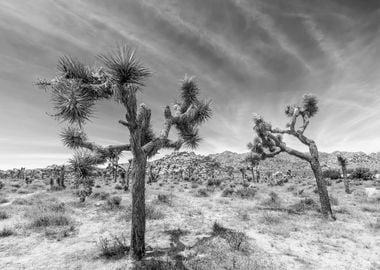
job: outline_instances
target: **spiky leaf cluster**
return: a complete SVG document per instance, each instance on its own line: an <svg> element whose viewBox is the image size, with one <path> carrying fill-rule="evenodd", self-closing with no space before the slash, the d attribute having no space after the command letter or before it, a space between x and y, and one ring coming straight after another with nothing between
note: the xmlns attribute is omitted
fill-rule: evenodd
<svg viewBox="0 0 380 270"><path fill-rule="evenodd" d="M79 128L71 126L67 127L62 131L60 135L64 145L69 148L73 149L77 149L81 147L83 147L83 145L87 140L87 136L83 130Z"/></svg>
<svg viewBox="0 0 380 270"><path fill-rule="evenodd" d="M313 117L318 111L318 102L317 97L311 94L306 94L303 96L302 103L302 111L308 114L309 117Z"/></svg>
<svg viewBox="0 0 380 270"><path fill-rule="evenodd" d="M151 75L151 72L140 63L136 58L133 50L132 50L126 46L121 46L118 50L111 54L98 56L106 67L106 71L110 77L112 82L120 86L132 84L143 86L145 79Z"/></svg>

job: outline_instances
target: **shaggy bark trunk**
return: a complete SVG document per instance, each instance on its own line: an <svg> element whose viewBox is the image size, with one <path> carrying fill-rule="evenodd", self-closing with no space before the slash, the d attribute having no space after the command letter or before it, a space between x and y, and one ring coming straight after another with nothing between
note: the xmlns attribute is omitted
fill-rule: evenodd
<svg viewBox="0 0 380 270"><path fill-rule="evenodd" d="M145 253L145 179L147 158L141 146L140 132L141 131L137 130L131 134L131 143L133 156L134 156L133 164L132 193L132 215L131 238L131 245L132 257L137 260L141 260Z"/></svg>
<svg viewBox="0 0 380 270"><path fill-rule="evenodd" d="M252 166L250 169L251 170L252 178L252 182L255 182L255 178L254 169Z"/></svg>
<svg viewBox="0 0 380 270"><path fill-rule="evenodd" d="M309 146L309 151L311 155L311 157L310 164L317 182L318 193L319 195L321 207L321 211L324 217L327 218L331 217L334 221L335 220L335 216L333 215L332 211L328 194L328 192L325 181L322 175L322 170L319 161L319 157L318 150L316 145L313 141Z"/></svg>
<svg viewBox="0 0 380 270"><path fill-rule="evenodd" d="M342 166L343 181L344 181L345 192L348 194L350 194L349 181L347 177L347 170L345 166Z"/></svg>

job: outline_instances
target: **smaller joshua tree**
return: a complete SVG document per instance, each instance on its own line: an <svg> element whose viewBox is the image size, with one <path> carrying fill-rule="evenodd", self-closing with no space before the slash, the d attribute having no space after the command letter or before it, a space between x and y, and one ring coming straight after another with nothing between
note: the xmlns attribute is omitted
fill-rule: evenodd
<svg viewBox="0 0 380 270"><path fill-rule="evenodd" d="M347 159L341 155L338 155L337 158L338 162L341 167L342 171L344 184L345 188L345 192L348 194L350 193L349 182L348 178L347 177Z"/></svg>
<svg viewBox="0 0 380 270"><path fill-rule="evenodd" d="M271 124L265 121L262 116L255 114L253 119L254 123L254 130L257 136L253 143L249 143L248 146L252 153L262 160L269 158L272 158L283 152L284 152L297 157L309 163L314 174L316 180L321 206L321 211L324 217L326 218L330 217L335 220L335 218L332 212L325 180L323 179L321 167L319 160L319 155L317 146L315 142L304 135L304 133L309 124L309 120L318 112L318 102L315 96L308 94L303 96L301 105L289 105L286 107L285 114L290 118L290 122L287 124L286 129L273 128ZM296 138L302 143L308 147L310 153L303 153L287 146L284 141L283 143L282 134L290 135ZM298 120L302 121L301 127L297 128L296 125Z"/></svg>
<svg viewBox="0 0 380 270"><path fill-rule="evenodd" d="M258 182L259 182L259 175L258 166L261 159L259 158L261 157L252 153L250 153L244 158L244 162L248 164L250 170L252 175L252 180Z"/></svg>

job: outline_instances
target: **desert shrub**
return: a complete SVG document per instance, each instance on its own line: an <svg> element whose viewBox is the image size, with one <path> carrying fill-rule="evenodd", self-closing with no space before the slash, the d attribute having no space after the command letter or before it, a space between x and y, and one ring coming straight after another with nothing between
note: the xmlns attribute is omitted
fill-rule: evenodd
<svg viewBox="0 0 380 270"><path fill-rule="evenodd" d="M227 228L224 227L216 222L215 222L212 229L213 231L213 236L218 236L226 240L233 249L238 250L243 252L247 252L248 251L250 247L249 246L248 238L244 233L240 232Z"/></svg>
<svg viewBox="0 0 380 270"><path fill-rule="evenodd" d="M196 192L196 196L199 197L208 197L209 195L207 189L203 188L199 188Z"/></svg>
<svg viewBox="0 0 380 270"><path fill-rule="evenodd" d="M6 198L1 197L0 200L0 204L3 204L8 202L10 201Z"/></svg>
<svg viewBox="0 0 380 270"><path fill-rule="evenodd" d="M328 169L323 171L323 176L324 178L328 178L334 180L341 178L341 174L339 170L335 169Z"/></svg>
<svg viewBox="0 0 380 270"><path fill-rule="evenodd" d="M238 211L237 215L240 220L245 221L251 220L250 219L248 212L245 210L240 210L242 211Z"/></svg>
<svg viewBox="0 0 380 270"><path fill-rule="evenodd" d="M281 206L281 200L278 195L278 194L272 191L269 194L269 198L261 202L261 206L262 205L273 208L280 208Z"/></svg>
<svg viewBox="0 0 380 270"><path fill-rule="evenodd" d="M378 209L373 207L367 206L363 206L361 209L363 210L361 211L373 213L379 211Z"/></svg>
<svg viewBox="0 0 380 270"><path fill-rule="evenodd" d="M106 201L106 205L105 206L109 209L121 208L120 207L120 206L122 198L119 196L111 196L113 197L109 197Z"/></svg>
<svg viewBox="0 0 380 270"><path fill-rule="evenodd" d="M95 188L101 188L101 185L97 184L96 183Z"/></svg>
<svg viewBox="0 0 380 270"><path fill-rule="evenodd" d="M376 230L374 231L380 230L380 219L379 217L375 220L377 221L371 222L368 224L371 229Z"/></svg>
<svg viewBox="0 0 380 270"><path fill-rule="evenodd" d="M230 187L228 187L224 189L222 193L222 197L225 197L232 196L234 192L234 189Z"/></svg>
<svg viewBox="0 0 380 270"><path fill-rule="evenodd" d="M92 198L101 200L105 200L109 198L110 196L110 194L106 192L102 191L100 192L96 192L91 195Z"/></svg>
<svg viewBox="0 0 380 270"><path fill-rule="evenodd" d="M5 227L1 229L0 232L0 237L8 237L14 234L14 232L11 228L7 227Z"/></svg>
<svg viewBox="0 0 380 270"><path fill-rule="evenodd" d="M75 232L75 226L73 224L66 226L50 227L46 227L45 230L45 235L46 237L60 240L64 238L68 237L74 234Z"/></svg>
<svg viewBox="0 0 380 270"><path fill-rule="evenodd" d="M4 186L4 184L1 180L0 183L0 191Z"/></svg>
<svg viewBox="0 0 380 270"><path fill-rule="evenodd" d="M4 210L0 210L0 220L3 220L9 218L9 214L5 211Z"/></svg>
<svg viewBox="0 0 380 270"><path fill-rule="evenodd" d="M120 184L116 184L115 187L116 190L122 190L123 188Z"/></svg>
<svg viewBox="0 0 380 270"><path fill-rule="evenodd" d="M145 211L146 219L151 220L157 220L162 219L166 216L164 214L158 207L151 203L147 203L145 207ZM129 221L132 217L132 210L130 204L126 209L122 216L122 219Z"/></svg>
<svg viewBox="0 0 380 270"><path fill-rule="evenodd" d="M307 210L313 210L318 209L318 204L311 198L304 198L297 203L290 206L289 209L293 209L292 210L300 213L303 212Z"/></svg>
<svg viewBox="0 0 380 270"><path fill-rule="evenodd" d="M100 255L108 259L111 258L120 258L129 253L130 248L127 244L128 241L124 235L119 236L113 235L109 238L111 239L102 237L99 239L98 246L100 250Z"/></svg>
<svg viewBox="0 0 380 270"><path fill-rule="evenodd" d="M265 211L260 218L260 222L265 224L268 225L273 225L281 223L281 217L278 213L274 213L267 211Z"/></svg>
<svg viewBox="0 0 380 270"><path fill-rule="evenodd" d="M359 168L354 168L356 169L352 172L351 177L353 178L365 180L371 180L373 178L373 174L370 170L369 168L361 167L357 167Z"/></svg>
<svg viewBox="0 0 380 270"><path fill-rule="evenodd" d="M221 179L209 179L207 182L207 186L221 186L219 185L223 182L222 181Z"/></svg>
<svg viewBox="0 0 380 270"><path fill-rule="evenodd" d="M37 228L53 226L66 226L71 224L72 222L70 218L66 215L62 213L47 212L44 212L40 213L36 213L32 218L30 225L31 228Z"/></svg>
<svg viewBox="0 0 380 270"><path fill-rule="evenodd" d="M28 205L29 203L29 201L23 198L17 198L13 200L12 204L19 205Z"/></svg>
<svg viewBox="0 0 380 270"><path fill-rule="evenodd" d="M256 194L257 193L257 189L252 187L242 187L244 188L240 188L236 189L234 194L238 197L241 198L245 199L249 199L253 198Z"/></svg>
<svg viewBox="0 0 380 270"><path fill-rule="evenodd" d="M19 188L22 186L20 184L16 183L10 185L12 186L10 187Z"/></svg>
<svg viewBox="0 0 380 270"><path fill-rule="evenodd" d="M191 186L191 188L195 189L193 188L197 188L200 186L196 183L192 183Z"/></svg>
<svg viewBox="0 0 380 270"><path fill-rule="evenodd" d="M16 192L19 194L27 194L32 193L32 192L26 189L20 189Z"/></svg>
<svg viewBox="0 0 380 270"><path fill-rule="evenodd" d="M158 194L157 197L157 202L170 205L172 204L172 200L169 196L168 194Z"/></svg>

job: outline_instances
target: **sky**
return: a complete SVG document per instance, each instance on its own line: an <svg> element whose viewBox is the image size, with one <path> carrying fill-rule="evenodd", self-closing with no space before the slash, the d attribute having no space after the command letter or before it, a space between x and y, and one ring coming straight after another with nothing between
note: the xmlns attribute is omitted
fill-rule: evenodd
<svg viewBox="0 0 380 270"><path fill-rule="evenodd" d="M380 1L376 0L286 0L107 0L54 0L0 0L0 169L25 167L30 168L65 163L73 154L61 144L59 133L65 125L48 116L53 112L48 93L33 86L38 78L51 78L55 77L58 58L63 55L75 56L88 65L99 65L96 55L114 50L118 45L125 44L136 50L136 55L153 73L138 99L152 109L153 128L158 132L163 122L163 108L178 98L180 83L185 74L195 76L203 98L212 100L213 118L200 128L200 132L204 139L197 152L202 154L226 151L245 152L247 143L253 139L252 114L258 113L275 126L284 127L287 120L284 111L285 105L297 103L304 93L313 93L319 98L320 112L313 118L305 134L316 141L320 151L362 151L367 153L380 151ZM123 107L107 100L98 104L93 120L85 128L91 141L104 145L127 143L129 136L126 128L117 123L124 116ZM284 138L289 146L306 151L305 147L291 138Z"/></svg>

